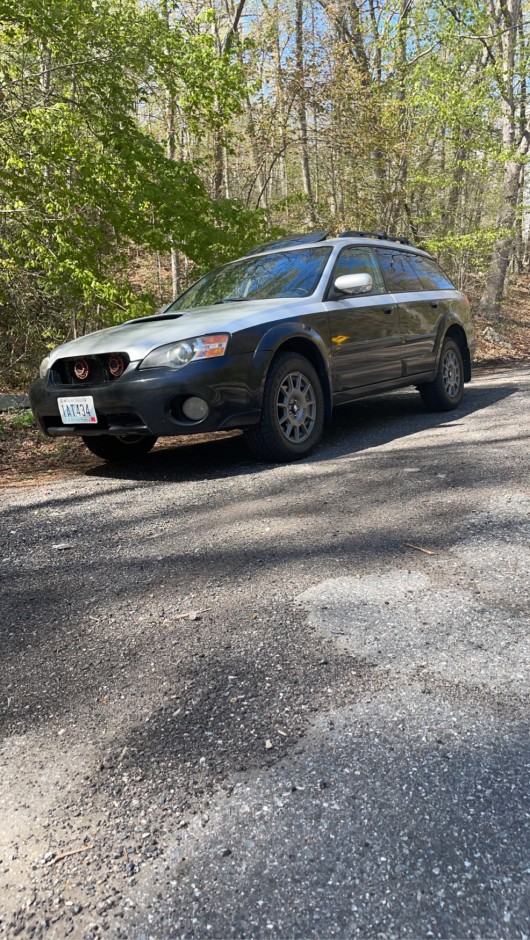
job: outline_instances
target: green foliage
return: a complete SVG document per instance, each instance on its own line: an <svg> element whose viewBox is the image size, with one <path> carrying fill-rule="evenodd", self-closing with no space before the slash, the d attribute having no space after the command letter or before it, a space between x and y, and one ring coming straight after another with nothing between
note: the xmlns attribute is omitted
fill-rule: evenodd
<svg viewBox="0 0 530 940"><path fill-rule="evenodd" d="M10 412L5 416L0 417L0 441L8 440L13 434L13 432L23 431L29 428L35 427L35 420L31 411L19 411L14 413Z"/></svg>
<svg viewBox="0 0 530 940"><path fill-rule="evenodd" d="M22 411L24 412L19 412L13 415L10 422L10 427L16 430L20 430L36 426L35 425L35 420L32 411Z"/></svg>
<svg viewBox="0 0 530 940"><path fill-rule="evenodd" d="M236 35L231 33L235 6L231 3L193 4L167 0L0 0L0 355L3 385L24 383L48 349L77 334L149 312L170 295L169 249L178 251L182 286L215 264L237 257L248 247L286 231L304 231L313 227L379 229L405 234L434 252L464 287L467 274L485 273L497 239L508 227L523 259L523 230L501 219L503 170L511 163L525 165L528 154L516 152L528 117L528 0L524 0L513 65L503 65L503 52L512 33L505 24L509 9L474 0L453 4L432 0L397 3L339 4L304 0L303 69L295 49L295 3L248 1ZM503 109L513 104L514 137L503 135ZM527 211L524 185L516 214L520 221ZM141 276L133 272L136 252L144 260ZM300 103L306 111L306 131L302 130Z"/></svg>
<svg viewBox="0 0 530 940"><path fill-rule="evenodd" d="M199 174L201 164L188 160L169 160L162 142L154 138L139 117L159 93L161 80L177 98L189 124L219 126L219 112L232 113L241 94L241 66L225 53L218 54L212 36L200 30L200 22L191 22L188 28L168 22L159 9L133 0L54 0L43 7L40 0L10 0L2 6L0 80L3 91L0 106L0 329L4 353L3 372L15 378L30 361L32 369L43 351L74 333L152 310L153 297L133 291L128 280L128 254L131 244L152 252L179 249L200 268L209 266L213 256L221 260L239 254L246 238L261 240L267 228L266 219L234 201L213 202Z"/></svg>

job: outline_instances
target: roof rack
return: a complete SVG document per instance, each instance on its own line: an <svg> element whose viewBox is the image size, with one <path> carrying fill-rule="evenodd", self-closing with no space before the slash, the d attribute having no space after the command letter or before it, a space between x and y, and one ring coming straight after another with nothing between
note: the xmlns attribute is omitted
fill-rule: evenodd
<svg viewBox="0 0 530 940"><path fill-rule="evenodd" d="M391 236L384 232L356 231L346 231L341 233L340 233L338 237L363 237L380 239L407 245L413 244L406 237L400 236Z"/></svg>
<svg viewBox="0 0 530 940"><path fill-rule="evenodd" d="M311 244L317 242L324 241L332 230L323 230L316 232L287 236L280 239L261 244L252 248L245 253L245 256L256 254L267 251L281 248L294 247L298 245Z"/></svg>

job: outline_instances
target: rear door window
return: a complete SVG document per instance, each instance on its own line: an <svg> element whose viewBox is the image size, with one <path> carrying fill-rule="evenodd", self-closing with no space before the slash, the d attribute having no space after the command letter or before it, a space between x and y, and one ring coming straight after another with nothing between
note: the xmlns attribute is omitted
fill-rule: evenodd
<svg viewBox="0 0 530 940"><path fill-rule="evenodd" d="M343 249L339 257L332 276L332 284L339 276L360 273L368 273L372 278L373 284L371 294L378 294L386 292L385 283L374 253L371 249L360 246L354 246Z"/></svg>
<svg viewBox="0 0 530 940"><path fill-rule="evenodd" d="M391 293L399 293L406 292L421 291L425 289L423 286L419 277L410 263L410 257L406 252L390 249L377 249L379 260L384 273L388 289Z"/></svg>
<svg viewBox="0 0 530 940"><path fill-rule="evenodd" d="M420 280L424 290L454 289L454 285L434 261L420 256L410 256L410 263L417 274Z"/></svg>

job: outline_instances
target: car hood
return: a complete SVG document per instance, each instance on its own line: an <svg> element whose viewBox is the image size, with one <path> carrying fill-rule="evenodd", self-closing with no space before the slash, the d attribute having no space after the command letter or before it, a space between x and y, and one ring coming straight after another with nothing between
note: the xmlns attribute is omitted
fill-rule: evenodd
<svg viewBox="0 0 530 940"><path fill-rule="evenodd" d="M126 352L132 362L143 359L151 350L163 345L211 333L232 333L267 322L274 322L296 316L302 307L306 313L315 310L319 307L305 298L262 300L214 305L189 311L181 311L134 320L75 339L55 349L50 355L50 365L59 358L73 357L115 352Z"/></svg>

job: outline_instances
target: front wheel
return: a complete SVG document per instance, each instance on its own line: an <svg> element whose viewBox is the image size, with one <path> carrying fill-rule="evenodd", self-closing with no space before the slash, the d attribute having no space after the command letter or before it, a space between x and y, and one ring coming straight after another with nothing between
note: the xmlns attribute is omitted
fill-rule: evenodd
<svg viewBox="0 0 530 940"><path fill-rule="evenodd" d="M101 458L110 462L122 462L144 456L151 450L157 440L157 436L147 436L135 434L115 436L106 435L82 437L83 442L92 453Z"/></svg>
<svg viewBox="0 0 530 940"><path fill-rule="evenodd" d="M273 361L266 379L260 423L245 432L246 439L251 450L260 459L276 462L286 462L306 456L318 442L322 433L324 418L324 401L321 383L315 369L305 357L287 351L278 355Z"/></svg>
<svg viewBox="0 0 530 940"><path fill-rule="evenodd" d="M463 394L464 386L464 370L461 349L453 339L446 339L443 345L436 377L433 382L422 384L418 389L426 407L434 411L446 411L455 409L459 404Z"/></svg>

